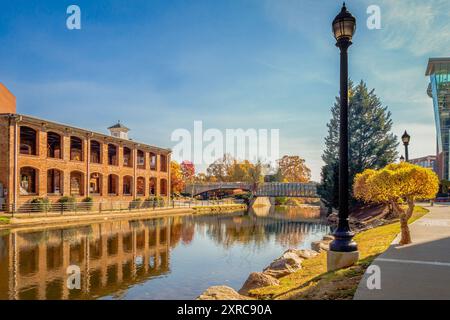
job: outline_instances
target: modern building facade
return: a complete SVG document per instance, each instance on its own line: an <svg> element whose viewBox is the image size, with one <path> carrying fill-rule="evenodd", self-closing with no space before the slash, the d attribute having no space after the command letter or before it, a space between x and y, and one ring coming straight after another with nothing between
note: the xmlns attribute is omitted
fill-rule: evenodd
<svg viewBox="0 0 450 320"><path fill-rule="evenodd" d="M434 111L437 141L437 172L440 179L449 180L450 172L449 144L450 138L450 58L430 58L427 66L426 75L430 77L430 83L427 91L428 95L432 98Z"/></svg>
<svg viewBox="0 0 450 320"><path fill-rule="evenodd" d="M413 164L418 165L422 167L431 169L436 172L437 172L436 156L434 155L429 155L427 156L413 159L409 159L409 162Z"/></svg>
<svg viewBox="0 0 450 320"><path fill-rule="evenodd" d="M52 202L56 202L63 196L75 197L78 202L87 197L92 197L94 202L131 201L137 198L143 199L153 196L161 196L169 199L170 181L170 160L171 150L141 143L128 139L127 133L129 129L119 123L109 128L111 134L107 135L29 116L13 113L2 113L3 109L0 105L0 202L11 208L12 204L19 206L38 197L48 198ZM16 111L9 107L7 111Z"/></svg>

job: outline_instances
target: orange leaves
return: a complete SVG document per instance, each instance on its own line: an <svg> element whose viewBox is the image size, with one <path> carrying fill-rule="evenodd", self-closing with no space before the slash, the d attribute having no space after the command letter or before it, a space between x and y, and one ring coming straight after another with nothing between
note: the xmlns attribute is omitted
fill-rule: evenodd
<svg viewBox="0 0 450 320"><path fill-rule="evenodd" d="M171 186L172 192L179 193L184 189L185 185L182 172L181 167L176 161L171 161L170 166L171 164L171 171L170 169L171 179Z"/></svg>

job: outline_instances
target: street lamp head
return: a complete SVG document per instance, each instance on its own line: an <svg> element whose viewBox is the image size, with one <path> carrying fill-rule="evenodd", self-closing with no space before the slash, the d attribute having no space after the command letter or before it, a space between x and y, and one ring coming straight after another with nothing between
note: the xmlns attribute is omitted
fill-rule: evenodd
<svg viewBox="0 0 450 320"><path fill-rule="evenodd" d="M337 41L344 39L351 41L356 29L356 19L352 15L347 9L344 1L341 11L335 18L333 21L332 26L334 36Z"/></svg>
<svg viewBox="0 0 450 320"><path fill-rule="evenodd" d="M404 156L402 155L401 154L400 161L400 162L404 162L405 160Z"/></svg>
<svg viewBox="0 0 450 320"><path fill-rule="evenodd" d="M410 141L410 134L409 136L406 130L405 131L401 138L404 145L408 145Z"/></svg>

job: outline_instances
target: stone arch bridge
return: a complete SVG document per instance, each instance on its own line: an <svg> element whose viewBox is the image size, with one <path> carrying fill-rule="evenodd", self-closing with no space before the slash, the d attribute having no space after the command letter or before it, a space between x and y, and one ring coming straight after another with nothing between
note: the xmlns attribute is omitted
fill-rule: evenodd
<svg viewBox="0 0 450 320"><path fill-rule="evenodd" d="M208 192L224 190L231 190L240 189L252 192L253 196L258 197L319 197L317 194L317 183L283 183L275 182L255 184L243 182L219 182L215 183L203 183L187 184L185 188L185 193L191 194L193 196L204 194Z"/></svg>

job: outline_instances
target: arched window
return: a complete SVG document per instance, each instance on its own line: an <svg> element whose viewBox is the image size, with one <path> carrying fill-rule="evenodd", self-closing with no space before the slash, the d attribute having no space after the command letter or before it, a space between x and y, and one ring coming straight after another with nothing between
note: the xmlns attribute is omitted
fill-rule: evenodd
<svg viewBox="0 0 450 320"><path fill-rule="evenodd" d="M138 168L143 169L145 169L146 164L145 163L145 152L141 150L137 150L137 164Z"/></svg>
<svg viewBox="0 0 450 320"><path fill-rule="evenodd" d="M149 195L153 196L157 195L156 194L157 178L153 177L151 177L149 181Z"/></svg>
<svg viewBox="0 0 450 320"><path fill-rule="evenodd" d="M84 194L84 190L83 185L84 187L84 182L83 180L84 176L82 172L76 171L74 171L70 173L70 194L75 196Z"/></svg>
<svg viewBox="0 0 450 320"><path fill-rule="evenodd" d="M52 158L56 158L60 159L62 158L61 137L60 135L54 132L48 132L47 135L47 157Z"/></svg>
<svg viewBox="0 0 450 320"><path fill-rule="evenodd" d="M73 136L71 137L70 138L70 160L79 161L83 161L83 144L82 139L81 139L77 137Z"/></svg>
<svg viewBox="0 0 450 320"><path fill-rule="evenodd" d="M167 172L167 157L164 155L160 155L160 170L163 172Z"/></svg>
<svg viewBox="0 0 450 320"><path fill-rule="evenodd" d="M99 173L91 173L90 178L89 186L90 194L97 195L101 195L102 187L102 175Z"/></svg>
<svg viewBox="0 0 450 320"><path fill-rule="evenodd" d="M108 194L111 195L117 195L118 193L118 187L119 179L117 175L110 174L108 177Z"/></svg>
<svg viewBox="0 0 450 320"><path fill-rule="evenodd" d="M62 190L63 186L63 173L59 170L55 169L51 169L47 171L47 193L53 195L59 195L63 194Z"/></svg>
<svg viewBox="0 0 450 320"><path fill-rule="evenodd" d="M21 126L20 129L20 152L21 154L32 155L37 155L37 134L36 130L26 126Z"/></svg>
<svg viewBox="0 0 450 320"><path fill-rule="evenodd" d="M24 167L20 169L20 195L22 195L37 194L38 186L37 178L38 176L37 170L31 167Z"/></svg>
<svg viewBox="0 0 450 320"><path fill-rule="evenodd" d="M123 195L132 195L132 177L130 176L124 176L123 179Z"/></svg>
<svg viewBox="0 0 450 320"><path fill-rule="evenodd" d="M157 168L157 155L155 153L151 152L150 155L150 169L152 170L156 170Z"/></svg>
<svg viewBox="0 0 450 320"><path fill-rule="evenodd" d="M132 156L131 149L127 147L124 147L123 150L123 165L127 167L132 167L133 165L132 160Z"/></svg>
<svg viewBox="0 0 450 320"><path fill-rule="evenodd" d="M145 178L143 177L138 177L136 186L137 190L136 191L138 196L145 196Z"/></svg>
<svg viewBox="0 0 450 320"><path fill-rule="evenodd" d="M163 196L167 195L167 180L165 179L161 179L160 182L160 195L165 195Z"/></svg>
<svg viewBox="0 0 450 320"><path fill-rule="evenodd" d="M98 141L92 140L90 142L90 162L100 164L101 162L101 145Z"/></svg>
<svg viewBox="0 0 450 320"><path fill-rule="evenodd" d="M116 165L118 164L117 150L117 146L116 146L112 144L108 144L108 164L111 165Z"/></svg>

